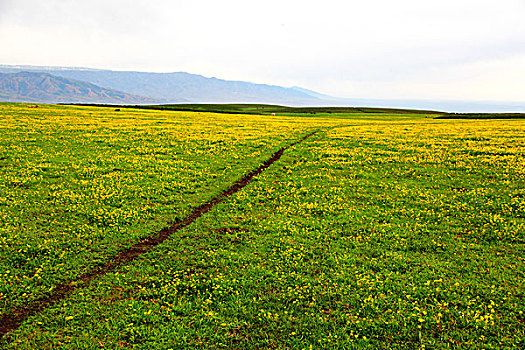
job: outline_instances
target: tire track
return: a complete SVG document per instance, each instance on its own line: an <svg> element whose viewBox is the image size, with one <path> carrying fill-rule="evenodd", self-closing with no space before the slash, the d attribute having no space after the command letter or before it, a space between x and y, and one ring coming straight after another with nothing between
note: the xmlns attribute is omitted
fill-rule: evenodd
<svg viewBox="0 0 525 350"><path fill-rule="evenodd" d="M26 320L52 306L58 302L64 299L74 291L80 289L87 287L92 280L99 276L103 276L116 270L120 267L130 263L138 257L159 245L169 238L175 233L189 225L212 209L212 208L237 192L250 183L254 177L260 174L275 162L280 159L284 151L304 141L319 131L315 131L288 145L282 148L276 152L260 166L246 175L231 186L222 193L197 207L185 218L136 243L129 248L123 250L110 260L103 265L99 267L81 275L75 279L57 284L51 294L28 303L26 306L17 308L5 314L0 316L0 339L4 337L6 334L19 328Z"/></svg>

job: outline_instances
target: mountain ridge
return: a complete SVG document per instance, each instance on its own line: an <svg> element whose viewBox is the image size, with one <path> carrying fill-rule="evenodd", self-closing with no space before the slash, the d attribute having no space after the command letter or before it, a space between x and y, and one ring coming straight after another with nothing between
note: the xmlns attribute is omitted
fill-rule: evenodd
<svg viewBox="0 0 525 350"><path fill-rule="evenodd" d="M216 103L241 104L245 103L285 105L290 106L366 106L370 107L431 110L438 110L450 112L487 112L522 113L525 109L525 101L502 101L425 100L409 99L355 98L344 98L331 96L299 87L287 87L238 81L232 81L183 72L161 73L154 73L130 71L113 71L105 69L76 67L10 65L0 65L0 73L14 73L23 71L42 72L71 79L87 82L106 89L111 89L153 102L142 102L120 101L115 103L128 104L150 104L190 103L211 104ZM104 99L84 99L80 103L104 104L109 102ZM0 101L8 101L9 94L0 92ZM51 103L50 99L30 100L36 102Z"/></svg>
<svg viewBox="0 0 525 350"><path fill-rule="evenodd" d="M87 82L106 89L112 89L133 95L146 97L167 103L205 102L212 103L281 103L305 105L319 103L319 98L293 88L288 88L275 85L259 84L248 82L222 79L184 72L159 73L130 71L118 71L82 68L27 66L12 66L0 65L0 72L14 73L22 70L47 73L64 78Z"/></svg>
<svg viewBox="0 0 525 350"><path fill-rule="evenodd" d="M0 99L9 102L33 102L56 103L82 103L96 101L96 102L112 104L132 103L136 104L157 103L163 101L159 100L130 94L112 89L106 89L90 83L62 77L47 73L22 71L15 73L0 73Z"/></svg>

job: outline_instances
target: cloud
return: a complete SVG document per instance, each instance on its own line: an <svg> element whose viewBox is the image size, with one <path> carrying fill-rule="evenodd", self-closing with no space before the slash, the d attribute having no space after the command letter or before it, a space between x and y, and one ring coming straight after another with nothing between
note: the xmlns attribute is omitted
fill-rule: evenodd
<svg viewBox="0 0 525 350"><path fill-rule="evenodd" d="M12 0L4 0L0 1L0 27L2 24L2 18L7 18L9 14L11 9L12 9L12 4L15 2Z"/></svg>
<svg viewBox="0 0 525 350"><path fill-rule="evenodd" d="M119 0L105 1L96 0L86 1L43 0L23 1L18 2L10 1L8 16L11 24L33 29L52 28L56 30L68 30L73 34L81 34L87 31L104 31L110 36L118 35L124 33L136 33L142 29L142 25L150 20L150 13L145 3L140 1L130 7L128 1Z"/></svg>
<svg viewBox="0 0 525 350"><path fill-rule="evenodd" d="M236 0L213 1L205 0L183 1L153 0L146 1L104 0L79 1L69 0L0 0L0 36L9 50L0 51L0 62L18 64L91 66L101 68L158 71L184 71L225 78L288 85L304 85L310 88L326 89L328 83L337 88L336 95L354 94L356 87L366 87L367 94L372 94L376 86L378 97L386 98L395 93L384 87L401 86L404 82L414 82L440 78L436 71L448 72L452 81L470 80L476 73L463 67L481 62L504 62L518 64L510 58L525 54L525 23L522 19L525 9L525 2L521 0L461 0L422 1L410 0L389 1L385 0L353 1L327 0L322 1L274 0L255 2ZM428 96L448 93L444 85L428 81Z"/></svg>

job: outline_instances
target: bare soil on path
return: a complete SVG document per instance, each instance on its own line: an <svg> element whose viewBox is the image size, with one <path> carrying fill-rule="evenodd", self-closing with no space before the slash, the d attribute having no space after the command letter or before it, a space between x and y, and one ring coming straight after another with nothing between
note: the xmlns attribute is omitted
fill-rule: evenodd
<svg viewBox="0 0 525 350"><path fill-rule="evenodd" d="M317 131L308 134L299 140L288 145L282 148L276 152L260 166L246 175L220 194L194 209L187 217L174 223L170 226L163 229L145 238L119 253L113 258L100 267L81 275L73 280L63 282L57 285L50 295L44 297L33 301L24 307L17 308L5 314L0 316L0 339L4 337L6 334L19 328L26 320L52 306L58 302L64 299L74 291L78 289L86 288L90 282L99 276L108 274L129 263L162 243L178 231L186 227L205 214L226 198L231 196L243 188L251 182L253 178L261 173L275 162L280 159L285 150L307 139L317 133Z"/></svg>

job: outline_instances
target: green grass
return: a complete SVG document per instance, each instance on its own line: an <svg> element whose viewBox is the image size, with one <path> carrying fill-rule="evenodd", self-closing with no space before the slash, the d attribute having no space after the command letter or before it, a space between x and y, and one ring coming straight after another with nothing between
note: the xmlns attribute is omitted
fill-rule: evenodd
<svg viewBox="0 0 525 350"><path fill-rule="evenodd" d="M248 186L169 239L128 266L93 281L91 285L32 318L2 340L5 349L63 348L68 349L119 348L157 349L212 348L247 349L385 349L509 349L525 347L524 315L525 237L525 150L523 121L469 121L435 120L413 115L358 116L332 120L330 127L285 152L282 158ZM277 147L297 138L307 130L322 128L328 119L292 118L284 120L232 115L208 128L225 131L235 125L254 128L250 144L246 136L235 136L242 128L233 130L228 138L235 151L212 154L205 148L193 161L208 165L204 173L235 160L250 168ZM199 131L208 124L193 123L201 118L208 121L219 116L171 114L162 120L139 111L133 117L145 121L144 132L184 118L184 134L195 135L196 145L185 153L187 157L209 144L210 132ZM177 208L169 199L155 206L183 216L185 208L210 197L243 171L230 171L213 192L213 179L200 178L202 196ZM258 158L247 162L257 140L269 140ZM78 109L63 107L69 113L92 113L98 124L102 109ZM59 129L50 129L56 148L64 142ZM152 189L166 184L166 178L152 178L147 181ZM133 146L144 144L143 138L125 138L122 145ZM78 146L70 148L91 154L97 149ZM21 144L19 152L32 150L33 144ZM114 143L124 137L120 131L114 135ZM61 121L60 109L49 108ZM51 235L56 235L51 222L47 227ZM176 134L180 126L173 125L170 132ZM120 112L111 113L110 119L117 118ZM59 183L71 179L64 174ZM23 128L23 122L10 130ZM151 146L148 155L158 148ZM11 258L10 250L3 257Z"/></svg>
<svg viewBox="0 0 525 350"><path fill-rule="evenodd" d="M525 113L446 113L435 118L437 119L521 119L525 118Z"/></svg>
<svg viewBox="0 0 525 350"><path fill-rule="evenodd" d="M2 134L0 138L0 214L2 221L0 232L0 313L47 295L60 282L70 280L111 259L116 253L189 213L190 209L218 194L235 180L261 163L291 138L298 138L316 124L315 120L300 122L246 116L242 121L224 115L128 110L123 114L106 108L41 106L37 109L28 109L29 105L1 104L0 109Z"/></svg>
<svg viewBox="0 0 525 350"><path fill-rule="evenodd" d="M236 114L244 114L267 115L274 113L289 115L297 115L334 114L340 115L343 114L441 114L441 112L430 111L426 110L419 110L384 108L364 107L292 107L276 105L256 104L167 104L165 105L145 105L123 106L111 106L115 108L131 108L161 110L201 112Z"/></svg>

